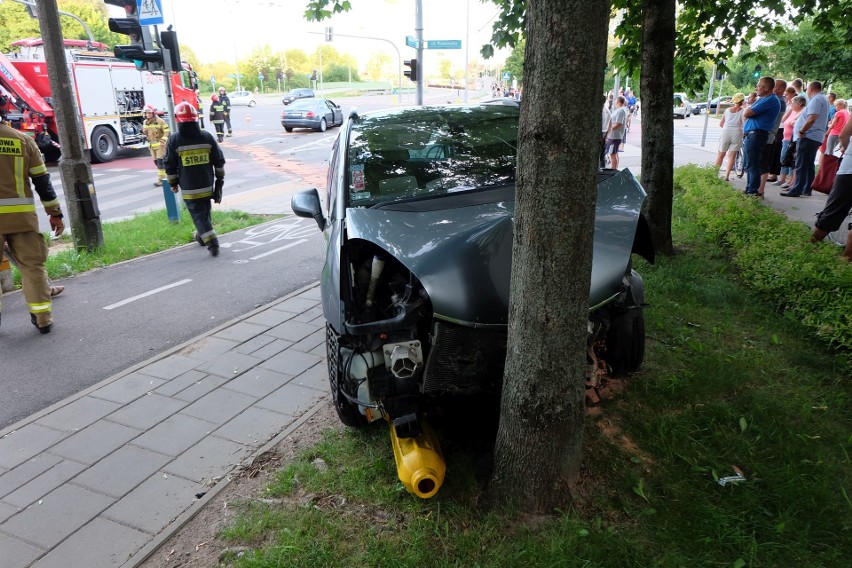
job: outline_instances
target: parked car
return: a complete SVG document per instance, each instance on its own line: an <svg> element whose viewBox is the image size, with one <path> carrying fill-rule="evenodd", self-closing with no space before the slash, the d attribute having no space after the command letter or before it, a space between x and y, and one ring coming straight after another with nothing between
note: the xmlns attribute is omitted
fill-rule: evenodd
<svg viewBox="0 0 852 568"><path fill-rule="evenodd" d="M251 91L240 90L227 94L228 97L232 106L244 106L253 107L257 104L255 96Z"/></svg>
<svg viewBox="0 0 852 568"><path fill-rule="evenodd" d="M488 393L499 399L506 351L510 275L511 271L519 107L498 102L494 104L432 106L352 114L338 136L329 161L328 185L321 198L317 188L299 192L290 203L296 216L315 219L325 236L325 262L320 276L330 383L334 405L343 424L361 426L386 417L392 428L392 437L415 438L423 432L424 412L450 397ZM639 274L630 268L632 251L654 261L649 229L640 211L646 193L630 171L601 170L598 181L592 276L589 294L589 345L616 374L638 369L644 357L643 282Z"/></svg>
<svg viewBox="0 0 852 568"><path fill-rule="evenodd" d="M698 115L702 113L706 112L708 105L709 104L705 101L701 102L692 102L692 115Z"/></svg>
<svg viewBox="0 0 852 568"><path fill-rule="evenodd" d="M307 88L297 88L285 94L282 98L282 102L284 105L288 105L294 101L299 99L306 98L311 98L315 97L315 93L311 89Z"/></svg>
<svg viewBox="0 0 852 568"><path fill-rule="evenodd" d="M720 97L717 97L711 100L709 104L709 112L712 114L716 114L718 108L718 112L721 113L732 106L733 106L732 100L732 96L724 96Z"/></svg>
<svg viewBox="0 0 852 568"><path fill-rule="evenodd" d="M281 116L281 124L287 132L292 132L294 128L308 128L323 132L329 127L339 126L343 124L342 108L331 100L313 98L294 101L283 110Z"/></svg>
<svg viewBox="0 0 852 568"><path fill-rule="evenodd" d="M674 93L673 102L673 117L684 119L692 114L692 105L685 93Z"/></svg>

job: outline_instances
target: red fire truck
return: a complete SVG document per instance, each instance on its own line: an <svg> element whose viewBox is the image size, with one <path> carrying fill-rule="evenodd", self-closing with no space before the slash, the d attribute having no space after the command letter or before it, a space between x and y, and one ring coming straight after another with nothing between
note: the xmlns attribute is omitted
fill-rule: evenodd
<svg viewBox="0 0 852 568"><path fill-rule="evenodd" d="M74 96L74 106L82 125L82 137L93 162L108 162L115 159L119 148L141 148L147 143L142 131L144 105L149 103L166 112L165 75L170 76L174 104L186 100L198 107L199 99L187 72L174 73L139 71L133 63L116 59L107 45L79 40L64 40ZM0 54L0 94L4 90L11 96L12 106L9 118L13 126L32 135L49 162L58 159L60 151L57 124L51 99L51 93L42 39L24 39L10 44L19 51L9 54Z"/></svg>

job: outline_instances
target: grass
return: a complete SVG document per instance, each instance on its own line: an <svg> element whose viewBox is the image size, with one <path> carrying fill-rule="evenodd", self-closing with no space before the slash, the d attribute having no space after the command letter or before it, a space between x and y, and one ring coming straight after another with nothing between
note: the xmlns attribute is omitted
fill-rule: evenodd
<svg viewBox="0 0 852 568"><path fill-rule="evenodd" d="M471 445L472 434L464 429L442 430L442 444L448 467L446 482L436 498L424 502L408 495L397 479L386 427L328 433L323 441L280 472L261 498L243 501L239 520L222 531L220 538L233 547L249 547L248 552L225 554L222 565L242 567L335 566L345 565L471 567L541 566L590 567L846 567L852 547L852 485L849 376L844 365L796 321L785 317L740 283L722 244L704 238L675 202L674 232L678 255L636 266L646 280L648 344L644 368L630 379L628 389L616 399L603 402L601 414L587 417L582 478L572 508L542 519L480 509L477 504L487 477L488 438ZM736 466L747 481L720 486L719 478L734 475Z"/></svg>
<svg viewBox="0 0 852 568"><path fill-rule="evenodd" d="M104 245L97 250L78 252L74 249L71 237L66 235L54 241L49 241L50 252L46 265L49 277L53 279L66 278L83 272L184 245L193 241L194 226L186 206L182 205L180 223L169 223L165 210L157 210L137 215L129 219L102 224ZM212 214L213 225L219 235L265 222L272 217L229 210L214 210ZM20 274L13 266L13 272L16 284L20 285Z"/></svg>

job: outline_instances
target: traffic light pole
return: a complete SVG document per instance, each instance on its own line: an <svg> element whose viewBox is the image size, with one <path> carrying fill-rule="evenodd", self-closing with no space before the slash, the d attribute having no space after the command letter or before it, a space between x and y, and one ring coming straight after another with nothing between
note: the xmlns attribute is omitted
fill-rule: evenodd
<svg viewBox="0 0 852 568"><path fill-rule="evenodd" d="M91 166L85 157L81 136L82 128L73 106L74 94L72 90L58 10L57 0L39 0L39 26L44 45L44 50L62 153L59 163L59 169L65 194L68 221L76 250L93 250L104 245L101 223L98 214L84 216L83 202L87 202L85 210L98 212L97 200L94 188Z"/></svg>
<svg viewBox="0 0 852 568"><path fill-rule="evenodd" d="M422 0L416 0L415 7L415 32L417 43L417 60L416 105L423 106L423 48L424 44L423 33L423 17Z"/></svg>
<svg viewBox="0 0 852 568"><path fill-rule="evenodd" d="M178 223L180 220L180 210L177 204L177 195L173 192L167 179L163 179L162 185L168 220L173 223ZM165 65L163 72L169 124L171 132L176 132L177 126L175 118L173 94L171 80L171 72L168 65ZM157 43L162 47L162 42L158 26L154 25L154 30ZM164 60L169 62L168 51L164 47Z"/></svg>

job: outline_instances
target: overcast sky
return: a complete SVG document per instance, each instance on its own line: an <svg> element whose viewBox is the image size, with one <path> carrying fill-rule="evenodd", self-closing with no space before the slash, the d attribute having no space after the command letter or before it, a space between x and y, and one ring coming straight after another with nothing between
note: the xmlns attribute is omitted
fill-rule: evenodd
<svg viewBox="0 0 852 568"><path fill-rule="evenodd" d="M412 58L416 52L404 44L406 35L415 35L415 0L351 0L353 11L319 23L305 21L303 14L308 0L207 0L203 2L183 0L161 0L165 25L173 24L181 43L190 47L203 62L230 61L248 54L253 48L268 44L274 51L298 47L310 53L325 40L322 34L326 26L331 26L335 33L379 38L390 41L397 46L403 59ZM469 36L468 56L470 61L481 60L480 47L489 40L498 9L494 4L473 0L423 0L423 38L429 40L462 40L462 50L427 50L424 59L436 61L441 55L451 60L459 69L464 67L466 41ZM397 52L386 42L337 36L331 43L340 53L352 53L361 64L372 54L383 51L395 57ZM112 15L121 16L122 9L110 8Z"/></svg>

